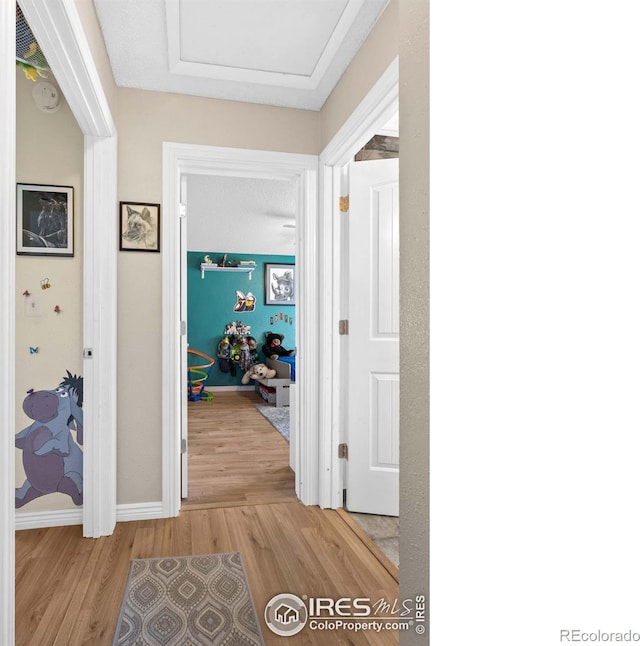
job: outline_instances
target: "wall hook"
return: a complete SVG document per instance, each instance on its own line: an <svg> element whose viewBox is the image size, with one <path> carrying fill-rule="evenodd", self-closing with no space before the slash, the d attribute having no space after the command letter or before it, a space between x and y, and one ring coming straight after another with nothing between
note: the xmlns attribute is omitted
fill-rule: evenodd
<svg viewBox="0 0 640 646"><path fill-rule="evenodd" d="M27 290L26 289L23 293L23 296L28 297L32 294Z"/></svg>
<svg viewBox="0 0 640 646"><path fill-rule="evenodd" d="M62 311L60 307L57 304L54 308L54 312L58 314Z"/></svg>

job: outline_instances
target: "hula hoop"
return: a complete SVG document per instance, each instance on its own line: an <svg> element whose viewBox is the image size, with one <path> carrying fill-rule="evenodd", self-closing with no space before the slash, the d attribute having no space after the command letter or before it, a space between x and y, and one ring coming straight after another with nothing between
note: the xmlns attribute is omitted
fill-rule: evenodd
<svg viewBox="0 0 640 646"><path fill-rule="evenodd" d="M215 362L215 359L198 350L188 349L188 355L196 356L206 360L208 362L201 365L187 366L188 393L190 401L211 401L213 398L213 393L205 391L205 383L210 374L211 368Z"/></svg>

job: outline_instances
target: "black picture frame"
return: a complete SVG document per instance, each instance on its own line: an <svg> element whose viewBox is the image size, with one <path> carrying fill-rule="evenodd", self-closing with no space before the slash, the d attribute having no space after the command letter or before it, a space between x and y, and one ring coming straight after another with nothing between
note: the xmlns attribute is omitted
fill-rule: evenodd
<svg viewBox="0 0 640 646"><path fill-rule="evenodd" d="M16 251L18 255L74 257L74 204L73 200L74 188L69 186L18 183L16 199Z"/></svg>
<svg viewBox="0 0 640 646"><path fill-rule="evenodd" d="M119 207L119 251L160 252L160 204L129 201L121 201Z"/></svg>
<svg viewBox="0 0 640 646"><path fill-rule="evenodd" d="M265 305L272 305L279 306L296 304L295 277L295 264L265 263L264 273L265 287Z"/></svg>

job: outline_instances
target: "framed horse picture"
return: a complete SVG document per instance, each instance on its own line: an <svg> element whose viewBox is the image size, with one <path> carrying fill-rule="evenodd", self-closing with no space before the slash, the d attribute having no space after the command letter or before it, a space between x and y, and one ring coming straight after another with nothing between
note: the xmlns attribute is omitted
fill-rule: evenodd
<svg viewBox="0 0 640 646"><path fill-rule="evenodd" d="M35 184L17 184L17 253L21 255L60 256L70 257L74 255L74 220L73 187Z"/></svg>

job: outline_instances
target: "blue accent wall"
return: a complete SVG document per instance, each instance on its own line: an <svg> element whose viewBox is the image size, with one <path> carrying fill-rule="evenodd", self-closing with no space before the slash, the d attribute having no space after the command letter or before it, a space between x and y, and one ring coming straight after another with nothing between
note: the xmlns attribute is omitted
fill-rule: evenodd
<svg viewBox="0 0 640 646"><path fill-rule="evenodd" d="M265 305L265 263L295 264L295 256L271 255L229 254L229 260L255 260L256 266L250 281L247 273L209 271L202 280L200 266L206 254L216 263L224 255L220 252L187 252L187 337L189 348L201 351L217 359L206 385L217 386L230 386L241 385L242 371L238 368L236 376L221 372L217 358L217 346L224 333L225 326L230 322L240 320L251 327L251 335L257 340L260 351L260 362L265 359L260 347L265 343L265 334L268 330L285 335L283 346L291 351L295 346L296 306ZM234 307L237 301L236 291L251 292L256 298L255 310L251 312L235 312Z"/></svg>

